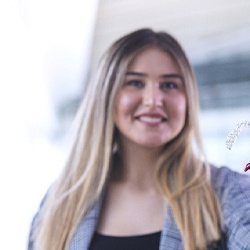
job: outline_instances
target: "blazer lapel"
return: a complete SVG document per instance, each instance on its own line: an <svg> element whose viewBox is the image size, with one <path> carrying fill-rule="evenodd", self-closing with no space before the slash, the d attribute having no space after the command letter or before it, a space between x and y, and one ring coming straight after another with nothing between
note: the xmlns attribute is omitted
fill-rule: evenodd
<svg viewBox="0 0 250 250"><path fill-rule="evenodd" d="M78 249L84 250L88 250L93 234L94 234L98 219L100 212L102 201L102 199L99 199L95 204L92 209L88 212L87 216L83 219L77 228L70 242L69 249L70 250L80 250Z"/></svg>
<svg viewBox="0 0 250 250"><path fill-rule="evenodd" d="M171 210L170 207L167 207L167 210L165 215L164 222L163 230L161 236L160 242L160 246L159 250L184 250L181 237L180 232L177 227L176 223L174 221L173 215Z"/></svg>

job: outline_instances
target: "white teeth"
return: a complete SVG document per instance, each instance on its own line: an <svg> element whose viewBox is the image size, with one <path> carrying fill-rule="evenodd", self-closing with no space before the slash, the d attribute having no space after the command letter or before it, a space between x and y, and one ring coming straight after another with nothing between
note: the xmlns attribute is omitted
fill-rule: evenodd
<svg viewBox="0 0 250 250"><path fill-rule="evenodd" d="M162 118L155 117L141 116L139 119L142 121L152 123L157 123L162 121Z"/></svg>

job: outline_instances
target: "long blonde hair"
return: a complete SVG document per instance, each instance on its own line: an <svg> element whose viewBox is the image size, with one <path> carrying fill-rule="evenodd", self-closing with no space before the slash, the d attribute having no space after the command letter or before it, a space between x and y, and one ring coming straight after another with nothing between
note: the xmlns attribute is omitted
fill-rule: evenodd
<svg viewBox="0 0 250 250"><path fill-rule="evenodd" d="M217 241L220 236L219 224L220 220L219 205L210 183L210 176L209 165L203 162L204 156L198 126L198 117L199 104L197 86L193 72L185 54L175 39L168 34L163 32L156 33L150 29L142 29L129 34L116 41L105 54L94 77L89 83L76 119L78 124L73 144L65 168L54 185L50 188L35 224L35 229L33 234L35 249L44 250L66 250L75 231L80 222L98 199L105 188L112 165L114 146L117 142L113 118L114 102L117 92L123 81L124 75L129 64L134 57L143 50L150 47L157 47L172 56L180 68L184 81L188 106L185 125L180 134L166 146L164 152L159 160L157 170L155 174L156 185L169 202L176 223L181 233L183 239L185 250L206 249L209 242ZM198 154L194 154L193 143L195 141Z"/></svg>

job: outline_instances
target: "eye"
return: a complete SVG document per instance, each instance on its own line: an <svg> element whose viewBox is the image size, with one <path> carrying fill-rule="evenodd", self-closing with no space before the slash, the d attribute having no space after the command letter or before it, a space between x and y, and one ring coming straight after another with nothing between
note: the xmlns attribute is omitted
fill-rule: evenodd
<svg viewBox="0 0 250 250"><path fill-rule="evenodd" d="M160 84L160 89L163 90L176 89L177 88L177 84L174 82L165 82Z"/></svg>
<svg viewBox="0 0 250 250"><path fill-rule="evenodd" d="M145 85L144 84L141 80L130 80L126 82L126 85L135 87L140 88L141 88Z"/></svg>

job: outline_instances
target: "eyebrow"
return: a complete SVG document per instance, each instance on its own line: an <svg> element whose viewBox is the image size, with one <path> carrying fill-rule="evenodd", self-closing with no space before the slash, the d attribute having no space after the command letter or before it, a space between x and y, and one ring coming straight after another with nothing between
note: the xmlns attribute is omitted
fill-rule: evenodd
<svg viewBox="0 0 250 250"><path fill-rule="evenodd" d="M165 74L159 76L162 78L178 78L183 79L183 77L179 74L171 73L173 74ZM139 72L128 72L124 75L129 76L140 76L144 77L148 76L148 74Z"/></svg>

